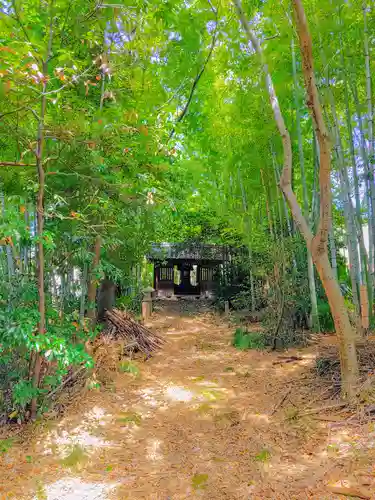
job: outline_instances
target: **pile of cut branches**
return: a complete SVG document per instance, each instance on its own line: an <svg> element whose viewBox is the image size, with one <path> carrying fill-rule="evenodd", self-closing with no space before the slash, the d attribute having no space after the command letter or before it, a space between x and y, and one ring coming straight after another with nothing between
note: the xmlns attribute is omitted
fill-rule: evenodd
<svg viewBox="0 0 375 500"><path fill-rule="evenodd" d="M149 356L155 351L162 347L164 340L158 335L142 325L133 320L127 312L118 309L114 309L106 312L107 326L101 335L117 341L121 340L125 342L125 347L129 347L135 351L139 351Z"/></svg>
<svg viewBox="0 0 375 500"><path fill-rule="evenodd" d="M345 405L345 411L349 412L348 421L356 421L362 423L370 420L375 421L375 379L374 375L375 369L375 342L368 340L357 346L358 363L359 365L360 379L355 400L351 401ZM338 347L334 345L321 346L316 362L315 370L319 376L319 385L322 389L322 381L326 386L324 392L327 397L339 396L341 389L341 378L340 363Z"/></svg>
<svg viewBox="0 0 375 500"><path fill-rule="evenodd" d="M316 361L316 369L319 376L330 379L334 381L340 381L340 362L338 348L336 345L327 345L319 347L319 354ZM375 370L375 342L369 341L357 346L357 350L360 374L363 377L374 372Z"/></svg>

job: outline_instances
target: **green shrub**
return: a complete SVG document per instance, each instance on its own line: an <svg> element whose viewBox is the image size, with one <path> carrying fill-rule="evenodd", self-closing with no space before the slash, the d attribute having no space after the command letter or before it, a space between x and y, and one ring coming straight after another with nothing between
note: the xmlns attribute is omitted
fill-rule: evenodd
<svg viewBox="0 0 375 500"><path fill-rule="evenodd" d="M264 334L260 332L250 332L241 328L237 328L234 333L233 344L237 349L241 350L254 349L258 349L260 350L265 348L266 344Z"/></svg>
<svg viewBox="0 0 375 500"><path fill-rule="evenodd" d="M318 309L320 328L322 332L334 332L334 324L330 309L328 302L319 301L318 304Z"/></svg>
<svg viewBox="0 0 375 500"><path fill-rule="evenodd" d="M93 366L93 360L85 351L84 342L89 337L94 336L95 332L86 332L80 329L75 314L66 314L61 318L58 310L48 301L46 305L46 333L41 335L35 330L40 316L37 307L37 297L34 283L20 283L17 289L17 299L13 299L9 308L0 308L0 392L3 396L0 401L0 422L5 422L9 419L23 420L33 397L37 397L39 408L43 411L43 403L48 392L59 386L71 367L85 363L87 367ZM43 357L45 362L50 364L50 369L41 375L40 388L34 389L28 373L32 352L39 352ZM0 293L0 299L9 303L11 295L6 295L3 289Z"/></svg>
<svg viewBox="0 0 375 500"><path fill-rule="evenodd" d="M121 361L119 364L119 370L123 373L129 373L135 376L135 377L139 377L140 375L140 371L137 365L130 361L126 360L125 361Z"/></svg>

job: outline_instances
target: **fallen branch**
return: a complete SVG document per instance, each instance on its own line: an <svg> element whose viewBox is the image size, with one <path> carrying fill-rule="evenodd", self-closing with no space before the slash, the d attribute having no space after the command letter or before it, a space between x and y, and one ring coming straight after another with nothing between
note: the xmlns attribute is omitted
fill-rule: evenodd
<svg viewBox="0 0 375 500"><path fill-rule="evenodd" d="M281 399L279 401L274 407L271 413L271 415L274 415L276 412L283 404L287 398L291 391L291 386L285 393Z"/></svg>
<svg viewBox="0 0 375 500"><path fill-rule="evenodd" d="M312 418L316 420L322 421L333 422L339 422L339 423L343 422L341 417L333 415L329 416L330 415L314 415Z"/></svg>
<svg viewBox="0 0 375 500"><path fill-rule="evenodd" d="M339 403L323 407L321 407L309 410L303 412L298 414L298 416L312 415L317 413L334 409L342 408L347 406L347 403L343 402Z"/></svg>
<svg viewBox="0 0 375 500"><path fill-rule="evenodd" d="M300 361L304 359L301 357L296 356L284 357L280 356L278 357L283 359L280 361L275 361L271 364L276 365L287 363L290 363L296 361Z"/></svg>
<svg viewBox="0 0 375 500"><path fill-rule="evenodd" d="M46 395L46 399L51 397L65 387L65 385L69 383L72 380L87 367L84 365L82 365L78 370L73 373L68 377L56 388L52 391Z"/></svg>
<svg viewBox="0 0 375 500"><path fill-rule="evenodd" d="M374 498L371 492L367 490L361 489L363 488L346 487L332 486L328 486L329 491L332 493L346 496L355 497L366 500L371 500L371 498Z"/></svg>

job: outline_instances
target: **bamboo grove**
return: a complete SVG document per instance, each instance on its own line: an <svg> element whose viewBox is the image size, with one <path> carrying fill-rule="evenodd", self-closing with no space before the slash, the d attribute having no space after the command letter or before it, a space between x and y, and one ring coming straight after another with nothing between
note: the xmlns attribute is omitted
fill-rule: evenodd
<svg viewBox="0 0 375 500"><path fill-rule="evenodd" d="M61 0L0 1L0 194L1 198L0 377L5 379L6 408L34 418L45 406L47 393L61 382L72 364L92 364L84 345L97 332L95 300L106 279L120 285L122 301L130 307L150 278L144 260L153 242L197 240L228 245L244 250L248 306L255 312L265 300L276 316L275 336L291 297L304 301L308 326L315 331L325 330L323 310L330 309L341 350L343 396L354 396L358 375L356 343L373 323L375 248L375 152L373 94L375 10L367 0L282 1L278 2L203 0L191 1L105 2ZM264 299L264 277L273 291Z"/></svg>

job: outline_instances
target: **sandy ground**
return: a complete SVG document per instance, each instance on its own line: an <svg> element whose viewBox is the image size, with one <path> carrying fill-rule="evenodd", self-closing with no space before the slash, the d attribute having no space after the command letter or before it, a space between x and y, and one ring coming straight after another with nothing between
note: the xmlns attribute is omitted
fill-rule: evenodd
<svg viewBox="0 0 375 500"><path fill-rule="evenodd" d="M166 347L147 362L136 362L139 374L122 373L115 376L113 382L104 387L88 390L74 402L64 417L34 426L26 443L19 439L7 445L0 456L0 499L34 500L195 499L328 499L345 498L330 492L329 485L336 485L361 487L375 497L375 429L372 423L354 427L344 423L345 417L327 414L307 415L295 419L297 410L304 413L307 409L326 404L322 399L323 391L312 370L315 358L316 347L289 351L303 359L292 363L273 364L280 354L255 351L239 352L230 345L234 328L227 321L204 310L193 313L177 305L160 311L153 319L152 326L167 338ZM288 390L288 395L282 406L274 410Z"/></svg>

